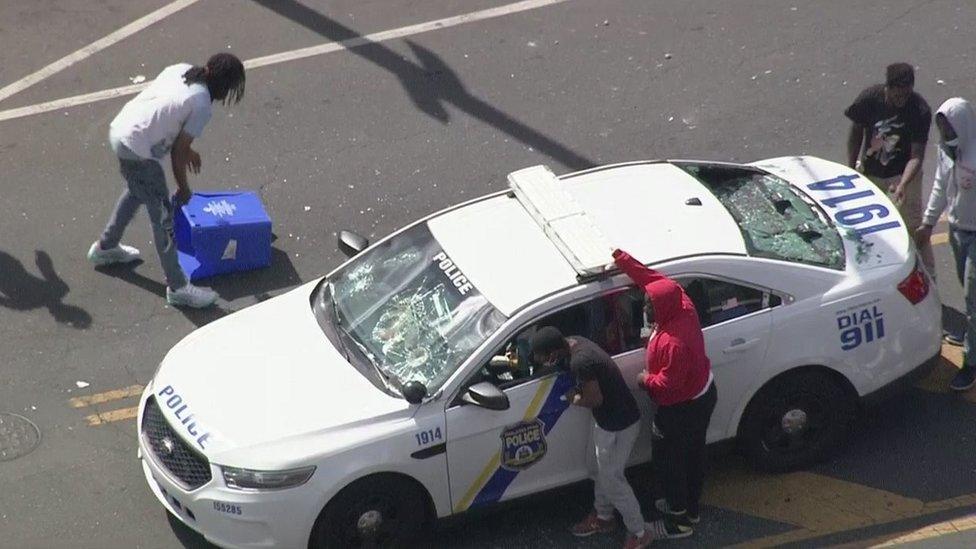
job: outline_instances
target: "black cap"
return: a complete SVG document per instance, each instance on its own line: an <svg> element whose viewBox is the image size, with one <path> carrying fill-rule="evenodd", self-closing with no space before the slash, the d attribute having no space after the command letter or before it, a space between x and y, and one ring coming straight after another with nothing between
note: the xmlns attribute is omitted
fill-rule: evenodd
<svg viewBox="0 0 976 549"><path fill-rule="evenodd" d="M531 353L534 355L547 355L554 351L565 348L567 344L563 335L557 328L551 326L547 326L540 329L533 334L530 340Z"/></svg>

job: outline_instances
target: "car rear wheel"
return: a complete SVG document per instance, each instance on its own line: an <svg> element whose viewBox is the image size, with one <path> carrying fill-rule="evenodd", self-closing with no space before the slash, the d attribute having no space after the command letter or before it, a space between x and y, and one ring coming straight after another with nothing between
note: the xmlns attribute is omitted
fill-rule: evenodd
<svg viewBox="0 0 976 549"><path fill-rule="evenodd" d="M758 469L769 471L787 471L804 467L823 459L844 439L851 427L856 411L856 403L852 394L834 378L823 372L803 371L774 379L760 390L749 404L743 417L739 433L740 442L748 459Z"/></svg>
<svg viewBox="0 0 976 549"><path fill-rule="evenodd" d="M309 545L313 549L325 549L353 547L405 547L417 536L428 519L428 502L421 490L411 481L394 476L378 475L359 480L340 491L324 509L315 523Z"/></svg>

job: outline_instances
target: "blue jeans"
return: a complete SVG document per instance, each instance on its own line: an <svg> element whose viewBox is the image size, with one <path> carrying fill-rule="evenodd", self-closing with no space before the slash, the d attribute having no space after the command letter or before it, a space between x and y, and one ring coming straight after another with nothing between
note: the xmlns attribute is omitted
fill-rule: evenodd
<svg viewBox="0 0 976 549"><path fill-rule="evenodd" d="M976 357L973 352L976 348L976 232L957 229L950 226L949 239L955 261L956 273L964 291L967 325L964 347L965 355L965 366L976 366Z"/></svg>
<svg viewBox="0 0 976 549"><path fill-rule="evenodd" d="M168 194L165 176L162 166L156 160L142 159L113 137L111 143L113 149L119 157L120 170L126 184L109 221L104 230L99 242L102 249L109 249L119 245L124 231L140 205L145 205L152 226L154 243L166 277L168 287L174 290L185 286L188 281L179 263L176 245L173 234L173 206Z"/></svg>

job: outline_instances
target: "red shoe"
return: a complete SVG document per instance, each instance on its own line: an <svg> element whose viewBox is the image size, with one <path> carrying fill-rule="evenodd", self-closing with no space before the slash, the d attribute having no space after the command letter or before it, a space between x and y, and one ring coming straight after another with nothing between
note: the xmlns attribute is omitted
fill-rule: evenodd
<svg viewBox="0 0 976 549"><path fill-rule="evenodd" d="M612 533L615 528L615 523L613 519L609 520L601 519L595 511L593 511L571 529L571 533L577 537L586 537L600 533Z"/></svg>
<svg viewBox="0 0 976 549"><path fill-rule="evenodd" d="M624 549L642 549L649 546L654 539L652 532L648 530L645 530L644 534L639 538L632 534L628 534L627 538L624 545Z"/></svg>

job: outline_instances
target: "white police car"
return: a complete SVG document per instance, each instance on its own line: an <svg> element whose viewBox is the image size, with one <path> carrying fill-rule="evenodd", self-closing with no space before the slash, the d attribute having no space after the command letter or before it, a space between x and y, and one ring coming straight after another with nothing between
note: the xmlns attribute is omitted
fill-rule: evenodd
<svg viewBox="0 0 976 549"><path fill-rule="evenodd" d="M819 459L839 441L860 402L920 370L940 349L940 306L893 204L868 181L841 165L810 157L789 157L743 165L685 161L636 162L593 169L557 178L542 166L510 174L510 189L453 207L416 222L371 246L351 233L341 233L339 246L356 256L324 278L210 324L192 333L170 351L143 395L138 422L141 461L151 489L170 512L215 543L230 547L331 547L406 540L428 520L585 479L593 469L590 412L560 400L573 380L539 368L527 359L526 338L538 326L549 325L596 340L614 356L631 384L643 364L642 292L620 273L603 271L614 245L682 282L698 307L720 395L707 435L710 442L737 439L758 467L786 470ZM632 456L635 463L650 458L650 438L645 431ZM646 415L650 399L638 395Z"/></svg>

